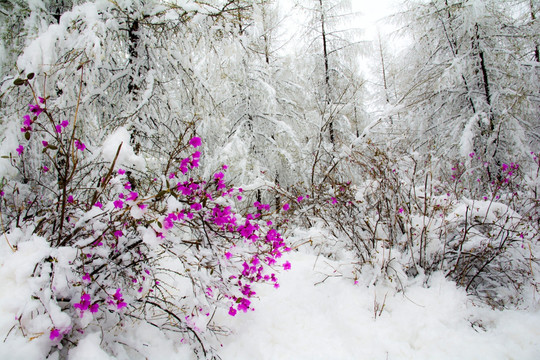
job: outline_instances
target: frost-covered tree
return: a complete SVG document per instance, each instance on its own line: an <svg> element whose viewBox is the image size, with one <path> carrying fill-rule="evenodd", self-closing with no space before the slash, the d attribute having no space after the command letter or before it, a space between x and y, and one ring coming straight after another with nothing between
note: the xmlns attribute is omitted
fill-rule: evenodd
<svg viewBox="0 0 540 360"><path fill-rule="evenodd" d="M278 52L281 45L283 35L279 26L282 17L276 2L264 0L247 2L242 17L236 17L228 33L223 34L222 45L211 48L212 54L200 63L210 75L208 82L211 86L214 99L217 105L216 109L222 117L222 127L211 130L212 124L202 124L207 130L213 132L213 137L218 145L213 158L216 163L225 162L231 165L230 171L244 184L257 182L258 186L288 186L299 181L303 175L301 163L302 147L298 139L298 128L293 124L296 122L295 105L290 99L288 89L294 80L289 77L288 63Z"/></svg>
<svg viewBox="0 0 540 360"><path fill-rule="evenodd" d="M405 29L412 38L412 45L402 56L400 81L397 108L408 113L403 119L414 141L413 147L440 155L464 155L473 152L498 163L506 156L522 156L537 144L538 97L537 66L531 63L531 53L538 35L520 30L520 19L523 8L514 2L501 3L487 0L434 0L426 2L410 1L408 10L402 14L409 20Z"/></svg>
<svg viewBox="0 0 540 360"><path fill-rule="evenodd" d="M306 16L305 31L301 49L297 56L297 65L301 86L305 92L302 112L309 155L306 160L309 165L309 185L316 187L323 182L328 171L335 168L340 158L335 154L340 152L343 146L347 147L359 132L363 83L358 71L357 56L362 46L358 39L358 28L354 14L350 10L350 4L345 1L300 1L298 6Z"/></svg>

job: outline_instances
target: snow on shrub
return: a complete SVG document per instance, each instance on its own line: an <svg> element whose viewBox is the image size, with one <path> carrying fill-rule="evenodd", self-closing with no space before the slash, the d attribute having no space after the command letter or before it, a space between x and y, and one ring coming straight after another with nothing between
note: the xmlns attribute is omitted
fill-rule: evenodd
<svg viewBox="0 0 540 360"><path fill-rule="evenodd" d="M318 228L322 236L316 237L311 230L309 242L318 248L318 252L332 258L341 257L344 248L354 253L355 269L347 269L342 272L357 281L363 273L372 272L372 283L384 278L390 280L399 288L406 282L404 277L441 271L472 294L495 307L521 305L523 288L537 288L540 251L537 240L540 236L540 206L538 194L540 164L537 156L533 154L531 171L525 174L520 165L514 162L498 164L498 173L490 173L494 167L473 154L446 169L438 176L429 171L430 164L420 165L413 155L395 156L388 150L366 143L341 160L342 164L335 167L335 172L325 175L326 181L318 186L312 197L304 198L305 189L295 189L289 192L281 190L282 196L288 197L295 205L289 219L303 223L306 228ZM360 175L352 181L346 181L341 178L340 166Z"/></svg>
<svg viewBox="0 0 540 360"><path fill-rule="evenodd" d="M280 266L282 254L290 250L279 232L279 222L264 204L256 204L242 212L237 210L242 191L225 182L225 167L204 181L194 174L200 164L202 140L195 135L189 139L180 136L174 154L167 162L166 171L159 176L142 175L134 182L128 169L118 166L117 162L127 144L121 142L105 163L93 154L100 149L89 149L85 142L92 134L78 134L76 111L72 121L55 119L54 110L47 108L48 98L36 96L30 77L16 80L15 85L25 85L35 96L21 122L20 143L10 156L11 163L19 172L14 179L2 179L2 213L5 235L13 253L6 261L16 261L21 253L33 253L17 271L17 276L28 277L32 294L20 304L14 316L22 333L29 338L47 338L52 353L57 348L64 352L87 333L97 330L110 334L133 321L146 321L161 329L181 333L181 342L190 343L201 357L212 357L212 336L222 331L213 321L214 313L220 309L234 316L238 313L252 311L258 283L279 287L275 269L290 269L289 261ZM105 335L105 343L114 341L114 335ZM98 138L88 143L99 143Z"/></svg>

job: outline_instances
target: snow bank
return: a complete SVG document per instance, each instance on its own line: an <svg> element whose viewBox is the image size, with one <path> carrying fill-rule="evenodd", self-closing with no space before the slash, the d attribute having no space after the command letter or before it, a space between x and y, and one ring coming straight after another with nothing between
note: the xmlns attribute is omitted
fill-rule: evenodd
<svg viewBox="0 0 540 360"><path fill-rule="evenodd" d="M124 127L119 127L110 135L104 141L102 149L102 156L104 160L111 163L113 162L120 145L122 145L120 152L116 161L115 168L116 169L123 167L132 167L143 172L146 168L146 162L144 158L135 154L133 149L130 144L130 132Z"/></svg>
<svg viewBox="0 0 540 360"><path fill-rule="evenodd" d="M223 319L234 330L234 335L224 340L222 358L227 359L474 359L536 359L540 351L540 312L496 311L474 306L468 299L463 289L458 288L439 274L430 279L430 287L423 286L422 281L409 285L405 293L395 293L393 288L382 285L367 287L353 284L351 280L340 277L330 277L318 285L313 284L322 281L328 274L332 275L339 264L320 258L313 272L316 256L297 253L289 256L294 268L289 273L281 274L281 286L279 290L267 289L260 291L261 301L254 312L241 317ZM375 318L375 311L384 305L384 310Z"/></svg>
<svg viewBox="0 0 540 360"><path fill-rule="evenodd" d="M419 277L405 284L405 292L396 292L394 285L381 283L371 286L356 284L349 278L341 275L344 265L313 254L294 252L287 256L292 265L292 270L280 274L280 288L260 287L256 290L261 300L255 304L255 311L230 317L225 310L216 312L215 321L232 329L231 336L219 338L218 351L222 360L265 359L450 359L518 359L522 360L535 359L540 352L540 311L496 311L476 305L469 299L463 289L436 273L426 280ZM126 326L125 331L116 335L115 357L108 355L100 347L101 333L88 333L69 353L68 359L195 359L189 348L145 322ZM25 268L17 269L12 260L3 263L0 273L2 277L0 297L0 325L4 338L9 328L6 324L14 325L13 304L21 299L16 294L25 292L26 283L15 276ZM4 342L0 343L0 358L19 359L47 358L41 345L48 340L48 336L41 336L31 341L14 329ZM19 253L8 257L24 263L24 257L43 256L47 246L22 247ZM5 258L7 244L1 247ZM59 358L57 352L49 358Z"/></svg>

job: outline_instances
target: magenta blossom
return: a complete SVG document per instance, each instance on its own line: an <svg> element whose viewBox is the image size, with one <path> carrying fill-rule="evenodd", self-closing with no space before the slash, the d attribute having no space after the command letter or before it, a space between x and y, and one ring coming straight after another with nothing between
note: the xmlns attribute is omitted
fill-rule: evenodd
<svg viewBox="0 0 540 360"><path fill-rule="evenodd" d="M194 203L192 204L191 205L191 209L196 210L194 211L198 211L202 209L202 205L198 203Z"/></svg>
<svg viewBox="0 0 540 360"><path fill-rule="evenodd" d="M86 147L84 143L80 142L79 140L75 140L74 143L76 148L81 151L84 151Z"/></svg>
<svg viewBox="0 0 540 360"><path fill-rule="evenodd" d="M35 116L39 116L43 110L39 105L29 104L29 108L31 112L35 114Z"/></svg>
<svg viewBox="0 0 540 360"><path fill-rule="evenodd" d="M84 311L88 310L92 313L96 313L97 312L99 308L99 304L95 303L96 304L91 304L91 298L89 294L82 294L81 297L80 302L73 305L76 309L79 309L80 313L80 317L83 317Z"/></svg>
<svg viewBox="0 0 540 360"><path fill-rule="evenodd" d="M23 155L22 154L24 150L24 147L21 145L19 145L19 146L16 150L19 155Z"/></svg>
<svg viewBox="0 0 540 360"><path fill-rule="evenodd" d="M127 307L127 303L125 302L124 301L122 293L121 295L121 290L122 289L118 288L113 296L108 302L111 305L115 305L117 309L117 310L121 310L122 308Z"/></svg>
<svg viewBox="0 0 540 360"><path fill-rule="evenodd" d="M193 137L189 142L189 144L195 148L201 146L201 139L198 137Z"/></svg>
<svg viewBox="0 0 540 360"><path fill-rule="evenodd" d="M61 338L61 335L58 329L53 329L52 331L51 329L50 336L49 335L50 339L50 340L54 341L55 339L60 338Z"/></svg>
<svg viewBox="0 0 540 360"><path fill-rule="evenodd" d="M290 207L288 203L287 203L283 205L283 209L284 211L288 211Z"/></svg>

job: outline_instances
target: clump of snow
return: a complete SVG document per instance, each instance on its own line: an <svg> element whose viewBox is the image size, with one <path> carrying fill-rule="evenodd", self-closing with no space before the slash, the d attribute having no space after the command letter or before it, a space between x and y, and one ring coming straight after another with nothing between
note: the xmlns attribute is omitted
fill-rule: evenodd
<svg viewBox="0 0 540 360"><path fill-rule="evenodd" d="M465 158L472 152L474 147L473 140L475 138L475 134L474 130L478 120L476 115L470 118L465 127L461 136L460 143L460 155Z"/></svg>
<svg viewBox="0 0 540 360"><path fill-rule="evenodd" d="M87 335L79 342L77 346L69 350L69 359L86 360L94 360L98 359L102 360L115 359L108 355L105 351L100 348L101 338L100 333L93 333Z"/></svg>
<svg viewBox="0 0 540 360"><path fill-rule="evenodd" d="M104 141L101 152L104 160L112 163L121 144L121 149L115 164L115 169L123 167L128 167L143 171L146 169L146 162L144 158L135 154L133 149L130 144L130 132L124 127L119 127L110 135Z"/></svg>

